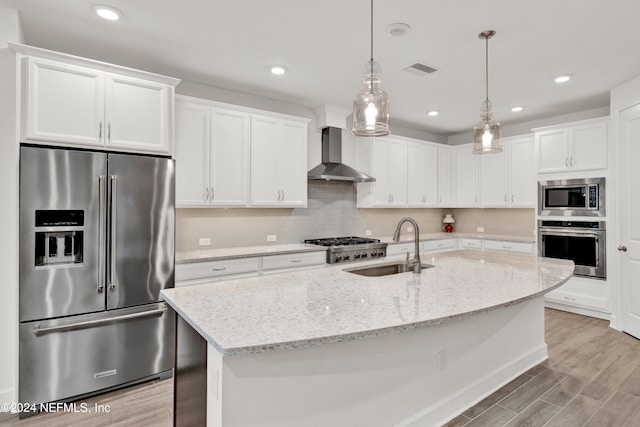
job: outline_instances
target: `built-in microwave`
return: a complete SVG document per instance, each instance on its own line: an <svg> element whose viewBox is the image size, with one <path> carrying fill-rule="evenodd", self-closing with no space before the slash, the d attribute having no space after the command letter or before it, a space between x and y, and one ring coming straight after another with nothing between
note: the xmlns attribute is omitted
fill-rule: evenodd
<svg viewBox="0 0 640 427"><path fill-rule="evenodd" d="M538 185L538 215L543 216L605 216L605 178L594 178L540 181Z"/></svg>

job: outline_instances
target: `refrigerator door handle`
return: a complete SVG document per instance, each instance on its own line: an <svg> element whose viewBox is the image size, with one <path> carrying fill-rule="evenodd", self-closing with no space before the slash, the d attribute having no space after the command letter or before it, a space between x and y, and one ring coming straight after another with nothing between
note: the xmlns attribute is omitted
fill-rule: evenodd
<svg viewBox="0 0 640 427"><path fill-rule="evenodd" d="M113 174L110 178L111 184L111 217L110 249L110 261L108 286L109 290L113 290L117 285L116 257L117 217L117 206L116 202L117 198L117 176Z"/></svg>
<svg viewBox="0 0 640 427"><path fill-rule="evenodd" d="M34 327L32 332L36 335L41 335L49 333L58 332L93 327L108 323L125 320L129 320L138 318L156 316L162 316L167 310L166 306L157 309L128 314L100 319L95 320L83 321L65 325L54 326L41 328L40 325Z"/></svg>
<svg viewBox="0 0 640 427"><path fill-rule="evenodd" d="M105 186L106 179L106 175L99 175L99 226L98 265L98 278L97 293L102 293L105 287L106 273L106 253L105 240L107 231L106 224L106 190Z"/></svg>

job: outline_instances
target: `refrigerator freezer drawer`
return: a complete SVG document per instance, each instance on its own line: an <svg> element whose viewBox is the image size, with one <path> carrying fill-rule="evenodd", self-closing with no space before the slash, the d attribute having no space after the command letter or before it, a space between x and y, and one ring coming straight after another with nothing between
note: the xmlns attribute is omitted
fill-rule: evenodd
<svg viewBox="0 0 640 427"><path fill-rule="evenodd" d="M171 370L174 364L175 314L164 302L143 306L51 320L28 322L20 324L19 401L37 403L64 400L137 380Z"/></svg>

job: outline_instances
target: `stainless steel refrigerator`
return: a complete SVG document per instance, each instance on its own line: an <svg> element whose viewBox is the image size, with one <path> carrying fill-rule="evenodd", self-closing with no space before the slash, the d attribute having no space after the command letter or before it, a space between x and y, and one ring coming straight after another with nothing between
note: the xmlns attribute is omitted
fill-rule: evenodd
<svg viewBox="0 0 640 427"><path fill-rule="evenodd" d="M19 294L19 402L40 403L74 399L100 391L156 377L170 377L174 358L175 315L161 299L160 290L174 286L174 163L172 159L149 156L22 146L20 152L20 215Z"/></svg>

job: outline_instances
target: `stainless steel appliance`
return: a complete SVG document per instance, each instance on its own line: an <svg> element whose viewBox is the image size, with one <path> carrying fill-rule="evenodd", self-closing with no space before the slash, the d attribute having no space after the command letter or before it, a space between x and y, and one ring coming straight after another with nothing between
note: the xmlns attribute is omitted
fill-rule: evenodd
<svg viewBox="0 0 640 427"><path fill-rule="evenodd" d="M606 279L606 227L603 221L572 221L538 220L538 235L539 255L545 257L566 259L574 261L575 265L574 274L588 277Z"/></svg>
<svg viewBox="0 0 640 427"><path fill-rule="evenodd" d="M327 263L331 264L345 262L375 258L381 258L386 256L387 243L381 243L379 239L356 237L338 237L334 238L309 239L304 241L305 243L323 246L327 246Z"/></svg>
<svg viewBox="0 0 640 427"><path fill-rule="evenodd" d="M175 315L161 299L159 291L174 286L174 163L171 159L147 156L22 146L20 152L20 243L19 266L19 401L40 403L67 400L150 378L171 376L174 357Z"/></svg>
<svg viewBox="0 0 640 427"><path fill-rule="evenodd" d="M539 181L538 190L538 212L540 216L605 216L605 178L588 178L584 179L558 180Z"/></svg>

